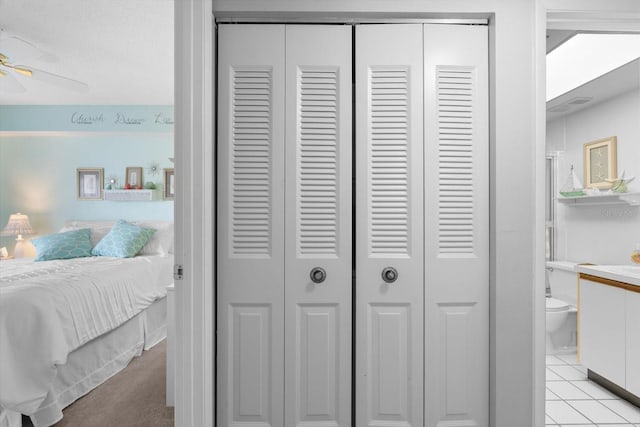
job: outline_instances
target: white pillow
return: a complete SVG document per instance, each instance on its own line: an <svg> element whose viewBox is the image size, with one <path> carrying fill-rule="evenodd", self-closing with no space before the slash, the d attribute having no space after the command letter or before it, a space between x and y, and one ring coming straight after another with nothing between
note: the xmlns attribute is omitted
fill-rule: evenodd
<svg viewBox="0 0 640 427"><path fill-rule="evenodd" d="M142 248L139 254L144 255L165 255L173 253L174 227L172 222L160 221L134 221L131 223L142 227L155 229L156 231L151 237L147 244Z"/></svg>

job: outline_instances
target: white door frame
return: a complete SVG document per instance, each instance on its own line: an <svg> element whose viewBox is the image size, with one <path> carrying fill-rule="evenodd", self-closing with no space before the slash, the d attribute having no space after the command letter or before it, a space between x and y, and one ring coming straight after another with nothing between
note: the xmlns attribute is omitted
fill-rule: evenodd
<svg viewBox="0 0 640 427"><path fill-rule="evenodd" d="M214 130L215 68L214 57L215 37L212 4L210 0L176 0L175 6L175 96L174 155L176 172L175 227L175 263L183 266L183 279L175 281L176 354L175 359L175 425L185 427L214 426L215 379L214 374L215 347L214 332L215 306L214 280L215 276L215 187Z"/></svg>
<svg viewBox="0 0 640 427"><path fill-rule="evenodd" d="M630 32L640 32L640 8L636 0L600 0L587 3L579 0L543 0L542 12L545 14L538 24L538 42L543 45L537 51L537 68L541 78L546 82L546 52L540 50L544 48L544 42L540 39L546 36L547 29L566 30ZM540 358L544 357L546 346L544 339L545 331L544 304L539 303L536 313L535 331L536 347L536 359L537 373L535 382L541 385L536 389L535 400L536 413L543 413L545 404L544 383L544 366L540 367ZM544 84L539 86L537 97L537 108L544 108L546 101L546 89ZM542 113L543 123L537 125L542 127L542 135L546 135L546 113ZM536 286L536 301L543 301L543 297L539 296L542 286ZM544 416L535 427L544 425ZM544 166L538 166L538 170L544 171ZM543 271L540 266L537 271Z"/></svg>
<svg viewBox="0 0 640 427"><path fill-rule="evenodd" d="M541 178L544 174L544 91L546 13L555 29L560 25L585 25L592 29L640 30L640 15L636 0L602 0L586 3L582 0L537 0L533 3L496 0L458 0L421 2L398 0L380 10L379 2L327 0L322 14L391 14L390 10L409 13L415 16L447 10L452 14L488 12L497 19L492 23L491 46L501 45L500 51L492 56L492 85L500 80L492 95L492 156L493 220L491 225L492 243L492 323L491 426L526 425L522 417L531 418L530 426L544 426L544 295L541 290L544 277L543 203L544 191ZM185 278L176 283L176 375L176 426L212 426L214 407L214 276L215 167L213 160L213 135L215 63L213 11L222 16L260 15L255 2L245 0L189 0L175 1L175 157L177 193L175 213L176 233L176 263L184 264ZM289 11L308 19L314 2L273 0L265 14ZM536 204L536 214L517 215L523 210L506 202L513 187L524 193L533 191L528 200ZM513 62L508 57L520 58L518 69L533 65L536 71L527 73L524 81L505 80ZM515 161L529 166L509 184L503 180L518 167L507 166ZM534 165L524 161L535 153ZM534 48L533 60L526 58ZM512 103L515 95L519 96L519 103Z"/></svg>
<svg viewBox="0 0 640 427"><path fill-rule="evenodd" d="M534 167L531 160L535 146L543 153L544 127L535 120L545 106L534 97L539 80L532 71L534 58L524 46L536 39L544 40L543 34L534 37L534 24L540 21L539 0L532 6L529 1L507 2L500 0L457 0L425 2L398 0L380 10L373 10L368 0L353 0L352 2L328 1L321 6L344 16L388 16L399 10L420 17L446 10L450 16L482 16L490 18L491 82L492 195L492 216L491 329L490 424L496 427L522 425L523 420L532 420L530 425L543 425L544 411L534 407L534 378L544 378L543 350L533 357L536 307L541 305L534 303L532 288L543 276L535 277L534 263L542 270L544 261L543 241L536 245L544 224L542 214L538 222L530 207L543 198L543 186L536 190ZM300 18L321 20L327 10L314 10L316 2L275 0L266 5L269 11L254 11L255 2L240 0L218 0L214 6L210 0L182 0L176 3L176 175L179 194L176 201L176 262L184 265L185 278L176 285L177 352L176 357L176 426L214 426L214 364L215 352L213 339L214 299L214 254L215 170L213 161L214 71L213 44L213 5L219 17L248 16L267 16L273 7L276 16L283 16L294 7ZM529 203L512 204L512 189L516 187ZM531 110L535 98L540 110ZM514 95L521 102L513 105Z"/></svg>

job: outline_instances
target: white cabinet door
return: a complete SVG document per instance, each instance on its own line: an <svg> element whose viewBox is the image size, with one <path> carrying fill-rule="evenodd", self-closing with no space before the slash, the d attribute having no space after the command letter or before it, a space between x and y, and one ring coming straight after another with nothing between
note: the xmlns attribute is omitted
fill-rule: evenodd
<svg viewBox="0 0 640 427"><path fill-rule="evenodd" d="M423 416L423 147L423 69L422 24L401 25L361 25L356 28L356 238L356 419L359 426L388 425L423 426Z"/></svg>
<svg viewBox="0 0 640 427"><path fill-rule="evenodd" d="M283 426L284 352L284 267L284 131L285 27L281 25L221 25L219 29L218 76L219 80L218 163L219 176L218 231L217 392L217 426L225 426L254 423L275 426Z"/></svg>
<svg viewBox="0 0 640 427"><path fill-rule="evenodd" d="M588 280L580 279L580 286L579 316L580 322L580 356L582 365L607 379L624 388L625 384L625 290L620 288L610 286Z"/></svg>
<svg viewBox="0 0 640 427"><path fill-rule="evenodd" d="M352 98L351 94L352 56L351 28L347 26L286 26L286 169L285 309L285 426L346 426L351 424L352 292L352 154Z"/></svg>
<svg viewBox="0 0 640 427"><path fill-rule="evenodd" d="M432 25L424 27L425 65L425 161L425 426L488 425L489 333L489 273L488 76L488 31L486 26Z"/></svg>
<svg viewBox="0 0 640 427"><path fill-rule="evenodd" d="M640 293L630 291L626 291L626 389L635 395L640 397Z"/></svg>

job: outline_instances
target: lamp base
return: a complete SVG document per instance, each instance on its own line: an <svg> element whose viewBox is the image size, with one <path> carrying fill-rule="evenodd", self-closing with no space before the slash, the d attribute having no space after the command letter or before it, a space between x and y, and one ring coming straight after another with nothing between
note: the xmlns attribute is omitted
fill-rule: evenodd
<svg viewBox="0 0 640 427"><path fill-rule="evenodd" d="M24 256L24 240L21 235L16 239L16 242L14 250L14 257L17 258L23 258Z"/></svg>

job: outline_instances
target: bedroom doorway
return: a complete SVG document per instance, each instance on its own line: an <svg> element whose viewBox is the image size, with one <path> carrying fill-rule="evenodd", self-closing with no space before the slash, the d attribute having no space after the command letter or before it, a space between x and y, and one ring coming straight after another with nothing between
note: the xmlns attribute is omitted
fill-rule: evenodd
<svg viewBox="0 0 640 427"><path fill-rule="evenodd" d="M488 87L488 34L486 25L414 24L378 25L219 25L218 34L218 208L217 413L220 426L238 422L263 422L278 426L306 423L400 422L418 426L455 421L488 425L489 404Z"/></svg>

